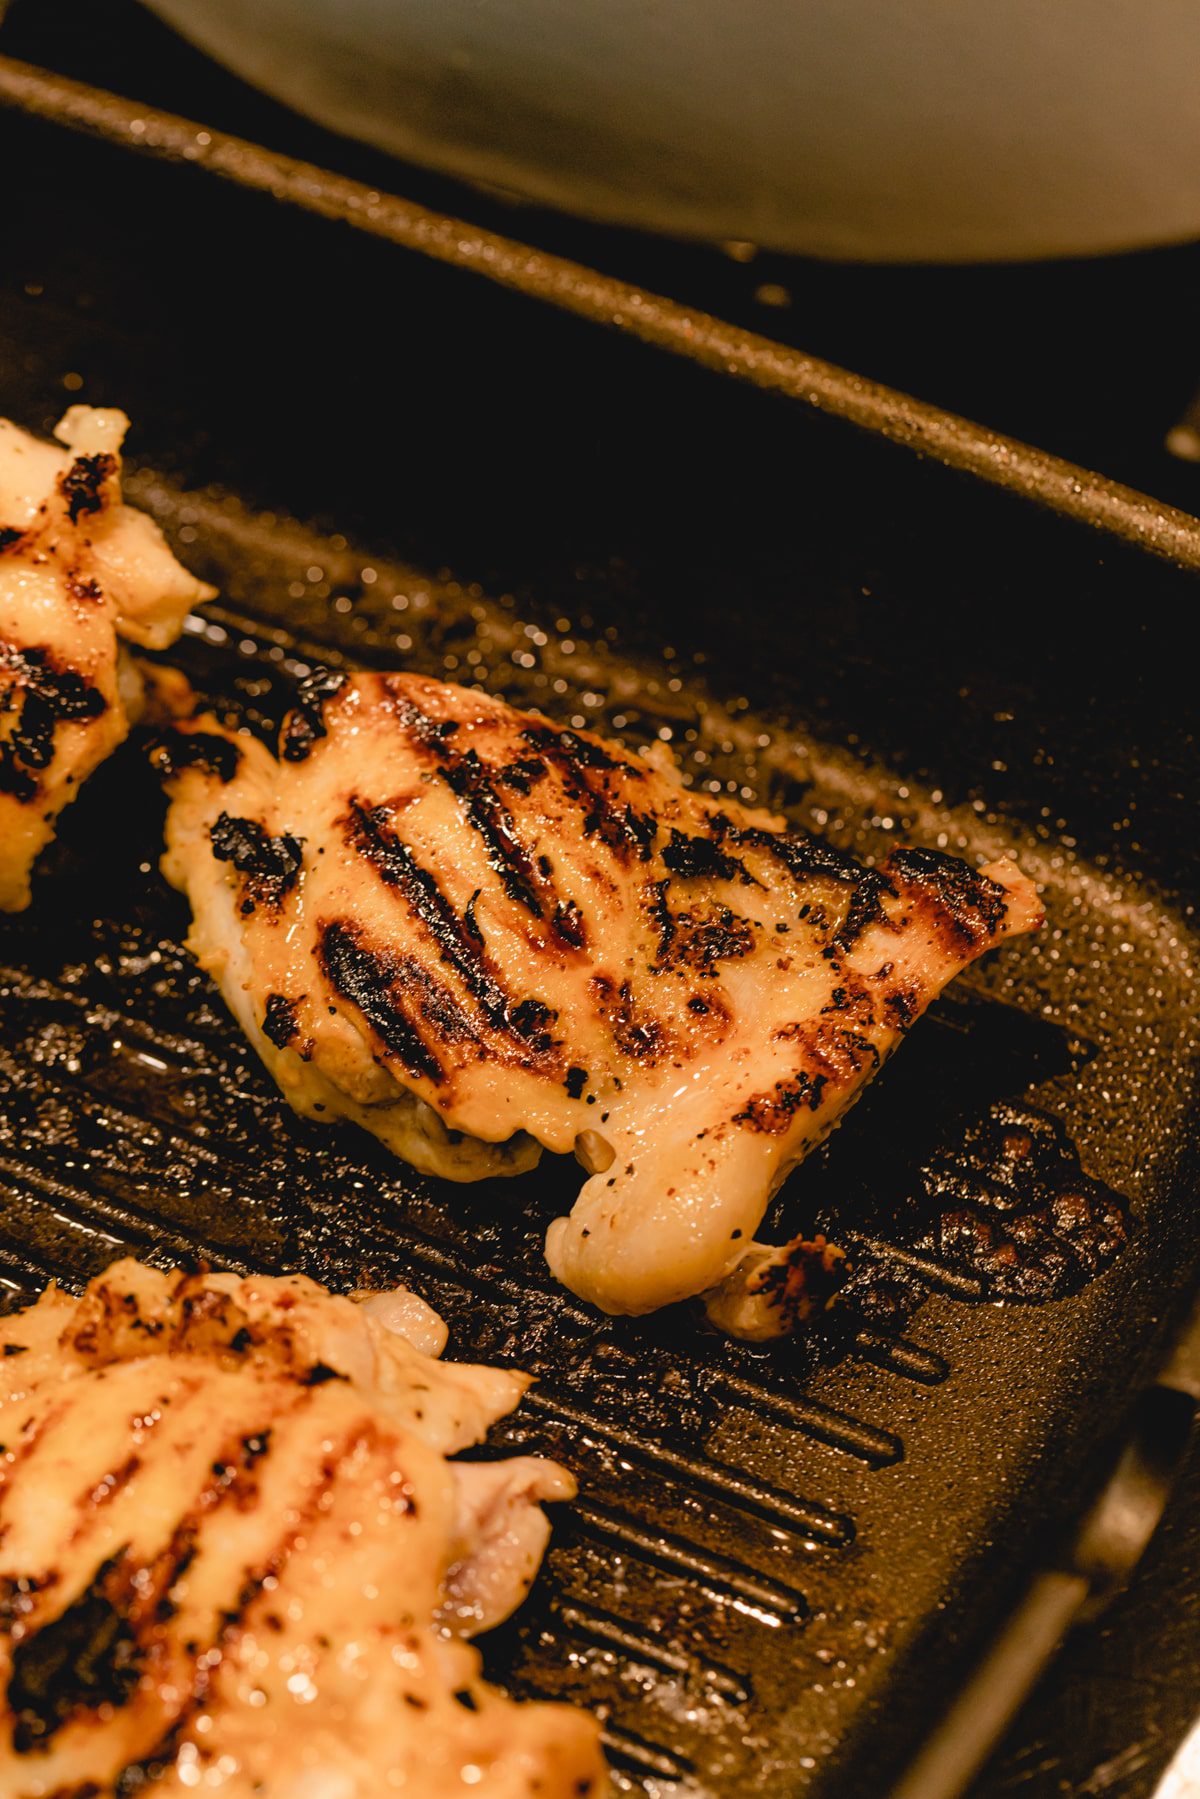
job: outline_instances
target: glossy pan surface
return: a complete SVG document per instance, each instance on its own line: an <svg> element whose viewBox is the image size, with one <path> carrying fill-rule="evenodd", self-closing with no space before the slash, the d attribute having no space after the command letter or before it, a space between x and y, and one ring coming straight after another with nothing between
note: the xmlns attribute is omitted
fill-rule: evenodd
<svg viewBox="0 0 1200 1799"><path fill-rule="evenodd" d="M35 174L7 196L0 314L6 411L41 427L71 398L124 405L134 419L132 491L223 594L188 630L179 659L218 702L265 726L314 662L417 667L643 740L669 732L690 775L764 800L868 855L903 837L981 855L1007 845L1045 886L1051 921L1038 944L1014 943L945 999L840 1132L785 1189L778 1223L826 1223L863 1268L857 1307L828 1338L761 1354L720 1342L682 1309L645 1322L609 1322L551 1287L539 1255L543 1227L574 1191L574 1168L552 1164L519 1186L460 1190L412 1176L357 1136L303 1127L279 1101L211 989L179 949L185 910L155 872L162 802L132 745L73 807L29 913L0 928L0 1271L14 1300L53 1273L77 1280L126 1246L160 1260L197 1252L234 1266L301 1267L340 1287L405 1278L448 1315L455 1352L529 1366L542 1382L502 1440L546 1447L579 1470L585 1497L559 1520L544 1579L492 1654L495 1673L521 1691L568 1694L604 1710L618 1779L659 1792L846 1794L882 1790L1012 1588L1078 1506L1196 1281L1191 1205L1195 1052L1192 673L1179 651L1190 578L854 433L272 202L6 115L0 155Z"/></svg>

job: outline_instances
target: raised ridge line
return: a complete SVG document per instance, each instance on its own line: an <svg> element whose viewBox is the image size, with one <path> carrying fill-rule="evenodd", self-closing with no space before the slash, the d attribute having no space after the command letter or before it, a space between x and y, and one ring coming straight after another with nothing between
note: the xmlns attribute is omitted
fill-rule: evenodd
<svg viewBox="0 0 1200 1799"><path fill-rule="evenodd" d="M904 1452L903 1442L895 1433L863 1422L846 1413L799 1395L774 1392L733 1371L718 1368L715 1372L717 1381L747 1406L873 1466L889 1465L902 1460Z"/></svg>
<svg viewBox="0 0 1200 1799"><path fill-rule="evenodd" d="M586 1495L574 1501L572 1520L591 1534L624 1546L642 1559L660 1567L689 1576L712 1597L722 1603L731 1603L770 1624L799 1623L809 1617L809 1606L804 1594L729 1557L700 1549L672 1533L653 1530L640 1521L602 1506Z"/></svg>
<svg viewBox="0 0 1200 1799"><path fill-rule="evenodd" d="M670 1648L631 1623L577 1601L561 1603L554 1616L567 1631L597 1644L603 1649L649 1665L689 1683L698 1684L732 1705L748 1704L752 1694L750 1679L721 1664L705 1658L691 1657Z"/></svg>
<svg viewBox="0 0 1200 1799"><path fill-rule="evenodd" d="M663 1469L731 1504L754 1511L773 1524L836 1548L848 1547L855 1535L852 1518L809 1501L794 1497L724 1463L681 1452L650 1441L579 1406L559 1392L552 1381L544 1381L525 1394L524 1407L574 1425L652 1467Z"/></svg>

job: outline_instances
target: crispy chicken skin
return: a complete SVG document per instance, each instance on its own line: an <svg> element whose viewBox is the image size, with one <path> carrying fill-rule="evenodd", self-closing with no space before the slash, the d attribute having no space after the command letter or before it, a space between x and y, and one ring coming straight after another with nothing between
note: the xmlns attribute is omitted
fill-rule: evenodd
<svg viewBox="0 0 1200 1799"><path fill-rule="evenodd" d="M227 1799L374 1799L394 1789L418 1799L477 1793L496 1799L578 1799L607 1790L596 1725L566 1705L514 1704L480 1680L479 1656L462 1638L503 1618L523 1597L547 1541L540 1499L570 1497L574 1484L556 1464L529 1457L491 1464L447 1461L518 1403L527 1378L501 1369L436 1363L396 1330L402 1324L424 1342L440 1323L418 1300L353 1304L304 1279L158 1272L124 1260L93 1281L78 1301L51 1286L33 1307L0 1323L0 1787L6 1799L114 1799L118 1793L218 1791Z"/></svg>
<svg viewBox="0 0 1200 1799"><path fill-rule="evenodd" d="M977 872L938 851L900 849L876 872L765 814L686 790L668 757L641 758L584 731L565 730L487 696L411 675L316 676L283 726L278 754L203 717L180 724L161 752L171 792L164 871L192 900L191 943L292 1104L308 1117L351 1117L419 1167L462 1180L528 1167L541 1148L575 1152L591 1173L570 1216L550 1225L546 1254L555 1275L606 1311L638 1313L711 1290L713 1317L738 1335L767 1336L792 1327L838 1284L838 1256L819 1240L767 1255L752 1241L770 1197L791 1167L825 1136L928 1003L955 974L1008 933L1035 928L1042 916L1032 885L1008 862Z"/></svg>
<svg viewBox="0 0 1200 1799"><path fill-rule="evenodd" d="M141 707L141 679L119 640L157 649L173 642L190 607L214 593L178 565L154 521L121 503L119 449L128 424L124 413L74 406L56 428L61 447L39 441L5 419L0 421L0 910L20 910L29 903L31 866L53 835L55 819L90 773L124 738Z"/></svg>

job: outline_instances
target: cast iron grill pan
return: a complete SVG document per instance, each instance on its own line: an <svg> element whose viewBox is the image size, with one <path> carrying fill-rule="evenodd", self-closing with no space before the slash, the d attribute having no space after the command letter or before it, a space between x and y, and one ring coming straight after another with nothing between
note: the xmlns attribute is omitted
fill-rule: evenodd
<svg viewBox="0 0 1200 1799"><path fill-rule="evenodd" d="M254 198L5 119L0 152L37 175L12 196L0 317L7 411L45 429L60 397L123 404L137 420L131 488L222 598L190 623L177 658L214 703L266 730L313 665L419 668L644 741L670 733L690 777L773 804L865 855L906 837L977 856L1010 846L1047 889L1048 930L991 958L941 1002L833 1141L787 1187L771 1227L823 1222L855 1253L865 1278L838 1330L766 1354L718 1341L684 1308L644 1321L607 1321L550 1285L539 1240L578 1180L570 1166L470 1191L418 1178L354 1133L306 1127L285 1108L181 943L187 912L156 874L162 800L132 744L90 783L49 856L31 913L0 926L0 1279L15 1304L53 1275L77 1283L117 1253L309 1272L339 1288L406 1279L448 1317L454 1353L529 1367L540 1385L495 1442L547 1449L578 1471L583 1500L560 1514L544 1575L518 1619L488 1649L491 1671L517 1692L570 1697L601 1711L619 1783L669 1792L849 1794L879 1790L939 1707L949 1679L1085 1488L1195 1280L1188 1184L1195 1022L1186 911L1196 860L1177 829L1190 771L1184 672L1170 656L1171 610L1191 594L1180 576L1040 518L826 423L792 420L754 397ZM994 1167L1006 1133L1028 1136L1050 1183L1090 1208L1084 1230L1044 1221L1004 1266L940 1228L948 1196L996 1228L1045 1209L1047 1186L998 1204ZM1111 1262L1115 1194L1133 1209L1132 1239ZM1110 612L1123 618L1120 657L1096 626Z"/></svg>

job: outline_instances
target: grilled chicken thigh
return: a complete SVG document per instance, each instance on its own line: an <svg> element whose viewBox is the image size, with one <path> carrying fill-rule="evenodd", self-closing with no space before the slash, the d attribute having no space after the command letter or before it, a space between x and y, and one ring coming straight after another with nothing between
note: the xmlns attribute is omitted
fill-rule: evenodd
<svg viewBox="0 0 1200 1799"><path fill-rule="evenodd" d="M1035 928L1042 916L1031 884L1008 862L977 872L937 851L901 849L875 871L762 813L685 789L668 758L647 759L483 695L415 676L316 677L283 727L278 754L203 717L181 724L164 749L171 791L164 872L192 901L191 942L291 1103L310 1118L351 1117L416 1166L460 1180L527 1169L543 1148L575 1152L591 1173L570 1216L553 1222L546 1243L551 1270L578 1294L610 1312L640 1313L703 1292L723 1327L751 1337L786 1331L837 1283L837 1255L819 1241L768 1254L752 1240L771 1196L792 1166L827 1133L919 1014L953 976L1007 933Z"/></svg>
<svg viewBox="0 0 1200 1799"><path fill-rule="evenodd" d="M39 441L5 419L0 421L0 910L19 910L29 903L32 863L53 835L55 819L90 773L125 737L141 706L141 679L119 640L155 649L173 642L190 607L214 593L178 565L154 521L121 503L119 450L128 422L121 412L74 406L56 428L63 448Z"/></svg>
<svg viewBox="0 0 1200 1799"><path fill-rule="evenodd" d="M535 1458L461 1465L446 1460L518 1403L526 1378L502 1369L437 1364L394 1329L398 1323L426 1341L440 1322L416 1301L359 1306L304 1279L158 1272L128 1260L110 1267L78 1301L51 1287L34 1306L0 1325L0 1789L8 1799L218 1790L227 1799L373 1799L396 1790L417 1799L481 1793L500 1799L579 1799L606 1789L596 1725L565 1705L516 1705L480 1681L478 1654L461 1639L507 1615L523 1597L547 1540L540 1499L569 1497L574 1487L563 1469Z"/></svg>

